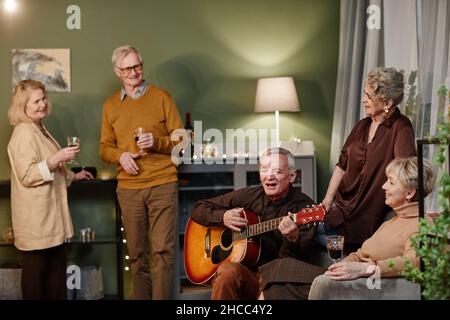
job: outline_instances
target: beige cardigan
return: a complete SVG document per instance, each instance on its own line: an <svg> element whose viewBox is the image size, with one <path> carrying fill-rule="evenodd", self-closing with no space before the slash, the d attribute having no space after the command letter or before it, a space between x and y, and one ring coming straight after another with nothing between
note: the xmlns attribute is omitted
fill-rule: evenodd
<svg viewBox="0 0 450 320"><path fill-rule="evenodd" d="M370 238L366 240L358 251L351 254L343 260L348 261L373 262L379 266L382 277L396 277L400 275L404 267L403 259L407 257L415 266L419 267L419 260L414 249L411 245L411 238L417 235L419 227L419 213L418 202L413 202L394 209L398 215L393 218L383 223L377 231ZM388 262L392 262L394 266L390 267Z"/></svg>
<svg viewBox="0 0 450 320"><path fill-rule="evenodd" d="M51 173L45 161L60 148L56 140L47 132L54 144L47 138L34 123L22 123L15 127L8 145L8 154L11 166L11 199L12 221L16 248L26 251L46 249L64 243L65 239L73 236L73 229L67 201L67 189L73 178L73 173L61 166Z"/></svg>

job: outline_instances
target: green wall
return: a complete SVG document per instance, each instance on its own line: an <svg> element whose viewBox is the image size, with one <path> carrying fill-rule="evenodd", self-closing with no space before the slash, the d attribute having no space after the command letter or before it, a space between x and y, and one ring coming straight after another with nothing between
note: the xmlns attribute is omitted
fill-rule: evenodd
<svg viewBox="0 0 450 320"><path fill-rule="evenodd" d="M11 92L11 48L71 48L71 93L53 93L48 94L53 104L53 112L45 123L62 145L67 134L81 136L82 150L78 158L82 165L91 165L114 174L114 168L103 163L98 157L98 144L103 100L120 86L112 71L110 58L113 48L130 43L142 52L145 62L145 75L148 80L165 88L173 94L183 118L186 111L190 111L194 120L203 120L203 130L210 128L274 128L274 114L253 114L253 106L257 78L261 77L290 75L295 77L302 111L294 114L282 113L280 119L282 141L298 136L304 140L313 140L316 145L319 177L319 201L324 194L329 177L328 170L329 154L338 54L339 32L339 1L331 0L148 0L113 1L109 0L18 0L19 6L17 12L8 15L0 8L0 107L0 179L9 179L10 172L6 149L11 130L6 118ZM71 3L81 6L81 30L67 30L66 25L66 9Z"/></svg>

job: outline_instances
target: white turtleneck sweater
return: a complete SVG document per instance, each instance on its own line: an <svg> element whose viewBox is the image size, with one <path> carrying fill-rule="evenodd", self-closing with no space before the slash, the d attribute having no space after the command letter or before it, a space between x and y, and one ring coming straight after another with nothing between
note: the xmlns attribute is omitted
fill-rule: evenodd
<svg viewBox="0 0 450 320"><path fill-rule="evenodd" d="M370 238L365 241L360 249L356 252L352 253L344 259L345 261L366 262L371 262L375 263L380 267L381 277L398 277L403 269L404 265L403 258L408 258L415 266L419 267L419 260L416 256L415 250L411 245L411 238L415 236L418 232L419 212L418 202L413 202L393 209L397 212L397 216L383 223L377 231ZM389 261L394 262L394 267L389 267Z"/></svg>

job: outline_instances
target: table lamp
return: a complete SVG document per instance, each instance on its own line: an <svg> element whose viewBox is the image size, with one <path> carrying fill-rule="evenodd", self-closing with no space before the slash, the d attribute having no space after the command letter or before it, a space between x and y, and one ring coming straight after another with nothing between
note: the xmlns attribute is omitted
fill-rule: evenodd
<svg viewBox="0 0 450 320"><path fill-rule="evenodd" d="M272 77L270 78L262 78L257 80L257 86L254 111L257 112L275 112L276 132L276 140L277 146L280 146L279 131L279 111L296 112L300 111L299 102L293 77Z"/></svg>

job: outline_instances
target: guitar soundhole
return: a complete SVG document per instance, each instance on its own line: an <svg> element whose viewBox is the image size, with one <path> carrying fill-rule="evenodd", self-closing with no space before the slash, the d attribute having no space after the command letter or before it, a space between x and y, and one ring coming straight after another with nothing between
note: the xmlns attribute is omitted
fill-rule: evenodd
<svg viewBox="0 0 450 320"><path fill-rule="evenodd" d="M225 260L231 254L232 250L221 250L223 249L219 246L215 246L212 251L211 260L212 263L214 264L218 264Z"/></svg>
<svg viewBox="0 0 450 320"><path fill-rule="evenodd" d="M232 230L228 229L225 229L221 236L221 243L224 248L228 248L232 243Z"/></svg>

